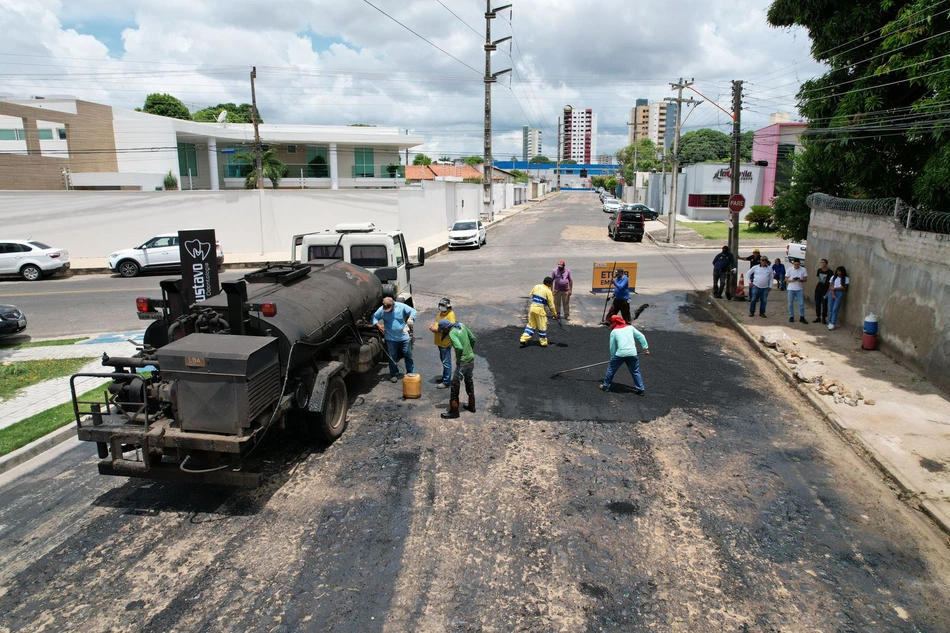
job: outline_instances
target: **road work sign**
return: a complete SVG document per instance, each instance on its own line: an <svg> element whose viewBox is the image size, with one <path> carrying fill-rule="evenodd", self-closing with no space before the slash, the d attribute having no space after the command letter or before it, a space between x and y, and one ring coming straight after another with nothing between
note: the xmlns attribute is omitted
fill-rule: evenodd
<svg viewBox="0 0 950 633"><path fill-rule="evenodd" d="M637 268L637 262L594 262L593 266L592 283L591 293L606 293L612 291L612 284L610 283L616 270L621 269L628 273L630 291L634 291L636 286Z"/></svg>

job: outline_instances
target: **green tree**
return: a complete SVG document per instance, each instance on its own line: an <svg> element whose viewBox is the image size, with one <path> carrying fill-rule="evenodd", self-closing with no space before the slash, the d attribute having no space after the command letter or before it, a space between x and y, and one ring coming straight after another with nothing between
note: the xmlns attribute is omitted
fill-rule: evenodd
<svg viewBox="0 0 950 633"><path fill-rule="evenodd" d="M621 167L620 171L626 183L634 183L634 167L637 171L644 172L653 169L661 170L661 162L656 158L657 146L649 138L638 139L636 145L632 144L618 151L616 157Z"/></svg>
<svg viewBox="0 0 950 633"><path fill-rule="evenodd" d="M243 103L239 105L230 102L200 109L193 114L192 120L199 122L216 122L219 114L223 111L227 111L227 122L236 123L253 123L251 112L252 108L251 104ZM258 112L258 123L264 123Z"/></svg>
<svg viewBox="0 0 950 633"><path fill-rule="evenodd" d="M527 183L529 179L529 175L525 172L517 169L512 169L511 172L515 177L515 182L520 183Z"/></svg>
<svg viewBox="0 0 950 633"><path fill-rule="evenodd" d="M943 106L950 98L950 60L945 55L950 46L950 22L944 6L926 0L884 1L860 0L849 4L803 3L798 0L775 0L768 10L768 22L779 27L804 26L810 34L813 57L830 68L821 76L803 83L798 94L800 114L809 122L803 138L804 150L793 160L793 185L779 194L774 204L779 227L800 236L800 227L807 226L809 211L803 200L814 190L849 198L899 197L918 207L941 210L950 208L950 130Z"/></svg>
<svg viewBox="0 0 950 633"><path fill-rule="evenodd" d="M444 163L449 163L453 162L451 158L446 156L441 156L443 157L439 157L438 161Z"/></svg>
<svg viewBox="0 0 950 633"><path fill-rule="evenodd" d="M262 176L270 180L273 188L277 189L283 177L287 175L288 169L284 163L277 158L277 152L276 148L271 148L261 154ZM235 154L235 158L239 161L245 162L250 164L251 168L245 179L245 189L255 189L257 184L257 176L254 168L255 162L255 151L249 152L242 152Z"/></svg>
<svg viewBox="0 0 950 633"><path fill-rule="evenodd" d="M771 229L773 224L773 209L768 205L752 205L749 212L746 215L744 219L750 226L754 223L756 231L767 231Z"/></svg>
<svg viewBox="0 0 950 633"><path fill-rule="evenodd" d="M155 115L186 120L191 120L191 114L187 107L177 98L169 94L161 93L152 93L147 96L144 104L140 111Z"/></svg>
<svg viewBox="0 0 950 633"><path fill-rule="evenodd" d="M679 147L679 159L681 165L694 164L709 162L728 162L732 154L732 140L730 135L713 129L706 128L687 132L681 136Z"/></svg>
<svg viewBox="0 0 950 633"><path fill-rule="evenodd" d="M431 158L430 158L424 154L419 153L415 155L413 160L412 165L430 165L432 162Z"/></svg>
<svg viewBox="0 0 950 633"><path fill-rule="evenodd" d="M560 164L565 165L578 164L576 160L571 159L567 159L560 162L562 163Z"/></svg>
<svg viewBox="0 0 950 633"><path fill-rule="evenodd" d="M358 123L354 123L356 124L350 124L347 126L354 127L377 127L376 125L370 124Z"/></svg>
<svg viewBox="0 0 950 633"><path fill-rule="evenodd" d="M482 164L484 163L483 157L475 155L471 155L463 158L462 161L467 164L471 166Z"/></svg>
<svg viewBox="0 0 950 633"><path fill-rule="evenodd" d="M617 188L619 182L617 178L613 176L610 176L605 179L604 183L604 187L607 191L614 192Z"/></svg>
<svg viewBox="0 0 950 633"><path fill-rule="evenodd" d="M549 158L543 155L539 155L530 159L529 162L531 164L541 164L554 163Z"/></svg>

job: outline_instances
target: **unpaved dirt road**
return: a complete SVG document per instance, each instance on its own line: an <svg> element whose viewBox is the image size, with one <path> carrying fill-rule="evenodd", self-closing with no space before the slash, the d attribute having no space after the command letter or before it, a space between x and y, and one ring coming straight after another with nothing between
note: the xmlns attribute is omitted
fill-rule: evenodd
<svg viewBox="0 0 950 633"><path fill-rule="evenodd" d="M0 630L13 631L711 631L950 631L950 559L944 536L912 509L728 328L714 321L680 274L679 289L670 288L677 273L655 246L563 241L563 226L604 223L591 195L575 194L545 203L491 231L487 248L474 253L448 253L412 272L426 323L442 293L453 297L458 315L477 333L477 413L443 421L446 394L427 383L419 400L402 400L400 385L369 379L351 384L350 428L337 443L317 450L302 446L276 433L259 457L268 475L266 486L253 492L99 477L92 445L67 444L44 463L0 482ZM638 324L649 340L651 356L641 358L647 395L636 397L623 368L610 394L597 390L603 367L550 377L559 370L607 360L607 329L598 326L604 299L579 293L569 323L550 326L551 347L517 347L525 294L559 257L579 262L574 272L589 277L582 262L600 253L643 261L635 304L650 303ZM415 356L425 380L438 374L438 358L429 335L418 336Z"/></svg>

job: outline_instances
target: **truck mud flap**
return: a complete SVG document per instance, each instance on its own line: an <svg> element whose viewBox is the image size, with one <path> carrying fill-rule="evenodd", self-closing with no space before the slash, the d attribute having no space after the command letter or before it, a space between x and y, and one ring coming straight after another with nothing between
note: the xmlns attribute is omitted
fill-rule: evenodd
<svg viewBox="0 0 950 633"><path fill-rule="evenodd" d="M330 361L323 363L318 363L318 369L309 401L308 410L317 413L322 413L325 399L325 393L330 380L345 368L344 364L338 361Z"/></svg>

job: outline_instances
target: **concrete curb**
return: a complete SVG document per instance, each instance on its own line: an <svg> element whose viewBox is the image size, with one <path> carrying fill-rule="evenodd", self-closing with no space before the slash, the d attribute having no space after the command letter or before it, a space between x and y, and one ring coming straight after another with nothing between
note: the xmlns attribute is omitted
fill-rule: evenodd
<svg viewBox="0 0 950 633"><path fill-rule="evenodd" d="M765 346L751 333L727 310L714 301L710 292L706 291L698 295L706 299L757 352L774 366L788 383L799 392L820 415L828 422L832 429L853 446L859 447L864 456L900 490L910 498L916 498L915 492L907 487L901 480L898 473L887 460L858 438L847 428L835 412L812 390L798 380L790 369L776 357L769 353L769 349ZM917 500L917 508L929 517L946 534L950 535L950 517L944 516L942 512L925 500Z"/></svg>
<svg viewBox="0 0 950 633"><path fill-rule="evenodd" d="M0 475L24 463L46 451L76 436L76 430L72 422L0 458Z"/></svg>

